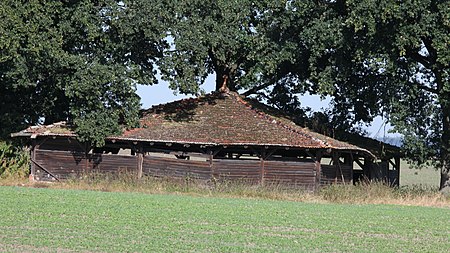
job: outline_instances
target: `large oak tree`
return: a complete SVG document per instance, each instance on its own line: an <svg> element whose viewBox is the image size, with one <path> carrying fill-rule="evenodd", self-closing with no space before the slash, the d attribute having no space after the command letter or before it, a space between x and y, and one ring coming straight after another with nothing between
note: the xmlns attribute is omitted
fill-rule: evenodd
<svg viewBox="0 0 450 253"><path fill-rule="evenodd" d="M91 1L85 0L49 1L34 0L28 1L6 0L0 8L0 99L0 135L5 136L12 131L23 129L25 126L40 123L48 124L64 120L74 125L81 140L90 142L95 145L102 145L105 136L121 132L121 125L136 126L140 104L139 98L136 94L136 83L153 84L156 80L154 70L154 60L160 55L165 44L165 34L162 28L157 7L161 3L155 1L151 9L147 8L154 1L148 1L144 5L139 0L125 5L124 1L104 0Z"/></svg>
<svg viewBox="0 0 450 253"><path fill-rule="evenodd" d="M171 50L165 52L166 56L161 65L164 76L171 81L172 87L186 93L195 93L208 74L217 73L216 88L220 88L224 77L228 78L228 88L243 91L245 95L257 94L264 97L266 101L292 113L298 113L299 103L293 94L313 93L333 96L333 121L346 127L359 122L369 122L379 115L386 116L397 132L404 134L404 148L408 157L420 164L430 160L441 168L441 189L449 186L450 155L449 40L449 1L416 0L402 1L373 0L333 1L193 1L173 2L170 9L175 18L169 29L173 44Z"/></svg>
<svg viewBox="0 0 450 253"><path fill-rule="evenodd" d="M441 189L450 191L450 0L412 0L404 1L372 0L359 0L349 1L339 0L337 1L324 1L317 4L327 6L327 10L323 12L323 20L330 20L320 25L322 32L311 34L317 42L318 50L313 50L319 60L313 63L320 78L312 81L327 86L326 92L334 98L334 116L341 122L369 122L377 115L384 115L394 127L395 131L404 135L403 146L408 158L420 164L431 162L441 169ZM292 29L303 28L302 24L294 24Z"/></svg>

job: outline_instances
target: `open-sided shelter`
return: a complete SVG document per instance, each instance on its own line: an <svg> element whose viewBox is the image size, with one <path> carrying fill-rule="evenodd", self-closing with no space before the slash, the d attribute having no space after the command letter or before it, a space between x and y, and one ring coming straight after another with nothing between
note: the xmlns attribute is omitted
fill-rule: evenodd
<svg viewBox="0 0 450 253"><path fill-rule="evenodd" d="M77 141L76 134L63 123L46 126L34 126L12 135L16 137L28 137L32 140L31 153L31 177L36 180L60 180L90 172L103 173L133 172L139 177L146 175L161 177L184 177L202 180L236 180L262 184L281 184L314 190L324 184L339 183L349 184L353 182L355 162L368 171L367 175L368 179L374 179L377 175L371 172L376 156L366 149L319 134L297 125L274 110L253 100L244 98L234 92L226 91L212 93L201 97L185 99L156 106L143 112L139 128L124 131L122 135L106 137L106 145L101 148L93 148L88 144Z"/></svg>

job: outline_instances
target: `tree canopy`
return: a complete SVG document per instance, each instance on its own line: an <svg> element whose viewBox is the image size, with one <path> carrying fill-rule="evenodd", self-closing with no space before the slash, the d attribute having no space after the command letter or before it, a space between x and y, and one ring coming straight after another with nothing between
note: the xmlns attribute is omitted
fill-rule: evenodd
<svg viewBox="0 0 450 253"><path fill-rule="evenodd" d="M257 95L267 102L293 114L301 114L300 103L295 95L307 93L330 95L333 99L332 121L336 127L348 128L357 122L370 122L377 116L381 115L387 118L397 132L404 135L404 148L408 157L419 163L431 161L442 168L441 188L449 185L450 150L449 41L450 1L417 0L401 1L356 0L352 1L305 1L245 1L237 3L230 1L186 1L174 4L171 10L176 18L170 28L170 35L173 40L172 50L167 51L161 67L166 78L171 81L172 87L186 93L198 91L198 85L203 82L207 74L215 72L217 76L216 89L220 87L224 76L231 78L228 82L229 88L243 91L244 95Z"/></svg>
<svg viewBox="0 0 450 253"><path fill-rule="evenodd" d="M27 125L42 123L48 124L63 120L71 122L76 128L81 140L88 141L95 145L102 145L104 137L121 132L120 123L130 126L136 126L140 101L135 92L137 82L151 84L156 81L153 63L164 47L164 32L160 32L160 22L148 17L154 17L156 9L151 9L152 13L146 13L149 9L141 8L140 3L133 3L126 7L122 1L105 0L93 1L27 1L7 0L0 9L1 22L0 27L0 116L0 134L4 136ZM139 55L134 49L139 47Z"/></svg>
<svg viewBox="0 0 450 253"><path fill-rule="evenodd" d="M170 82L171 88L176 89L183 93L198 93L199 87L209 74L216 73L216 89L220 88L226 78L228 88L232 90L244 89L254 85L260 81L257 77L264 72L275 73L275 61L287 57L288 52L281 46L267 39L266 34L278 13L283 12L285 5L282 1L218 1L208 0L206 1L170 1L167 7L173 17L168 29L168 34L173 46L170 50L165 51L165 55L160 62L160 67L164 78Z"/></svg>
<svg viewBox="0 0 450 253"><path fill-rule="evenodd" d="M335 32L323 33L325 40L330 42L321 55L328 61L322 71L325 76L331 76L330 89L334 104L334 116L341 122L371 121L376 115L384 115L394 127L394 131L404 134L403 147L408 158L419 163L431 162L441 168L441 188L450 189L450 67L450 1L387 1L359 0L357 1L335 1L328 3L333 12Z"/></svg>

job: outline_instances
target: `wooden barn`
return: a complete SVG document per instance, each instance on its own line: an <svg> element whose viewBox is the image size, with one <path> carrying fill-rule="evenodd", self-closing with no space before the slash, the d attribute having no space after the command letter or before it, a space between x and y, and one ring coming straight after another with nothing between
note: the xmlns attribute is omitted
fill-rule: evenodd
<svg viewBox="0 0 450 253"><path fill-rule="evenodd" d="M134 173L138 176L173 177L189 178L208 181L213 180L236 180L259 184L280 184L314 190L323 185L335 183L352 184L355 178L361 178L361 172L368 179L383 179L382 175L377 174L376 156L366 149L319 134L298 126L272 109L255 101L244 98L234 92L214 92L198 98L185 99L152 107L143 113L139 128L124 131L122 135L108 137L104 148L93 148L87 144L78 142L76 136L64 123L32 127L12 135L16 137L26 137L31 139L31 178L39 181L60 180L78 176L84 173Z"/></svg>

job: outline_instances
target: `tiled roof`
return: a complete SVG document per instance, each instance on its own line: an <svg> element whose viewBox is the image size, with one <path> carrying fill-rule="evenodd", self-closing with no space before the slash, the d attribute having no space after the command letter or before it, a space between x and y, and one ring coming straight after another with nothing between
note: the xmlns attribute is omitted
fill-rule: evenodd
<svg viewBox="0 0 450 253"><path fill-rule="evenodd" d="M356 146L330 138L301 127L267 107L254 101L243 98L235 92L217 92L202 97L186 99L155 106L145 112L141 120L141 128L125 132L121 137L136 139L154 140L170 142L191 143L207 143L219 145L253 145L284 146L306 148L326 148L367 151Z"/></svg>
<svg viewBox="0 0 450 253"><path fill-rule="evenodd" d="M215 92L198 98L189 98L155 106L143 112L140 122L140 128L128 130L119 136L112 136L107 139L147 141L154 142L186 143L212 145L253 145L276 146L318 149L334 149L360 151L371 155L369 151L347 143L313 132L306 128L300 127L274 110L255 101L243 98L235 92ZM53 126L32 127L16 134L16 136L35 135L54 135L75 136L72 131L60 124Z"/></svg>
<svg viewBox="0 0 450 253"><path fill-rule="evenodd" d="M170 142L195 143L208 143L220 145L255 145L286 146L312 148L325 148L329 146L321 140L312 136L306 129L300 128L292 124L286 125L276 118L255 109L235 92L215 93L198 98L186 99L153 107L144 113L144 117L141 120L141 128L126 131L121 137L136 139L155 140Z"/></svg>
<svg viewBox="0 0 450 253"><path fill-rule="evenodd" d="M24 130L20 131L21 132L11 134L12 137L29 137L34 138L38 136L62 136L75 137L76 135L66 124L66 122L60 122L49 125L33 126L31 126Z"/></svg>

